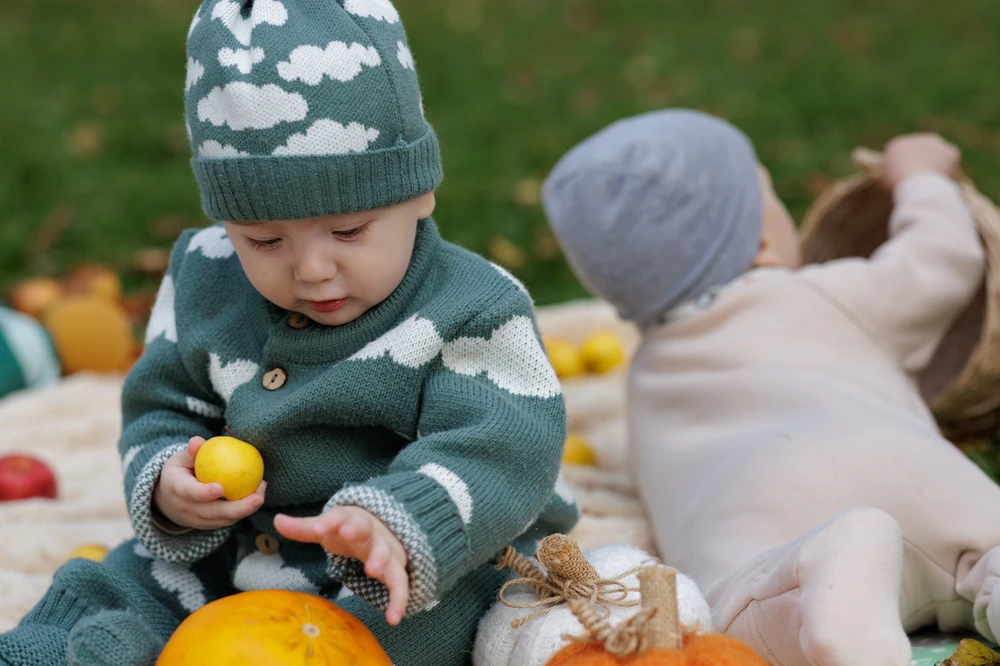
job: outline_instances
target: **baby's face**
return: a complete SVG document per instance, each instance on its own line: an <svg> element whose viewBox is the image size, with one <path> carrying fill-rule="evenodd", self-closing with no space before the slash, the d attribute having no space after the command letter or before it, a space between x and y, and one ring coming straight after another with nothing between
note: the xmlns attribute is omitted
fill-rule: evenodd
<svg viewBox="0 0 1000 666"><path fill-rule="evenodd" d="M224 226L235 248L244 271L252 285L267 299L281 308L300 313L321 324L335 326L350 322L388 297L401 282L408 268L413 251L418 220L430 217L436 201L432 192L401 204L368 211L301 220L241 223L225 222Z"/></svg>

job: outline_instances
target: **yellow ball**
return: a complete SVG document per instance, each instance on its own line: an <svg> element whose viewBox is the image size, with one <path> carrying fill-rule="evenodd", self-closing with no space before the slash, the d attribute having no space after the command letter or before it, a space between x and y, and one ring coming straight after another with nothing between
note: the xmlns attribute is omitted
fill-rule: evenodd
<svg viewBox="0 0 1000 666"><path fill-rule="evenodd" d="M582 436L575 434L569 434L565 442L564 451L562 460L565 463L584 465L592 465L596 464L596 457L594 452L590 445Z"/></svg>
<svg viewBox="0 0 1000 666"><path fill-rule="evenodd" d="M596 332L585 339L580 352L585 366L594 373L606 373L620 364L624 357L624 347L618 336L609 332Z"/></svg>
<svg viewBox="0 0 1000 666"><path fill-rule="evenodd" d="M577 347L567 340L552 338L544 340L548 357L558 377L568 378L580 375L585 371L583 360Z"/></svg>
<svg viewBox="0 0 1000 666"><path fill-rule="evenodd" d="M102 561L108 552L104 546L97 544L86 544L77 548L70 553L69 559L78 558L82 558L98 562Z"/></svg>
<svg viewBox="0 0 1000 666"><path fill-rule="evenodd" d="M264 470L263 460L258 450L251 445L233 437L219 436L210 439L204 443L195 456L195 475L200 483L220 483L224 489L223 497L228 500L237 500L246 497L255 491L262 481Z"/></svg>

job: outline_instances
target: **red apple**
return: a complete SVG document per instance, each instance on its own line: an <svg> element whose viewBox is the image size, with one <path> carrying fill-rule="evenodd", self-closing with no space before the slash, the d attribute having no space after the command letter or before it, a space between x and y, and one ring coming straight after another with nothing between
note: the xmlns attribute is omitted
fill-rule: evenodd
<svg viewBox="0 0 1000 666"><path fill-rule="evenodd" d="M0 458L0 501L20 500L35 497L43 497L55 499L57 495L57 486L56 479L51 469L41 461L28 455L9 455Z"/></svg>

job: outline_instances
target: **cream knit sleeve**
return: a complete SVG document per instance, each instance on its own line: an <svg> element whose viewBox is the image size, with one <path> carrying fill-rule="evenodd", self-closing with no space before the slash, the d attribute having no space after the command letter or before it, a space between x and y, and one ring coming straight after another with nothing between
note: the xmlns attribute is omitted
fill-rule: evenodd
<svg viewBox="0 0 1000 666"><path fill-rule="evenodd" d="M973 298L983 279L985 263L983 249L972 218L962 199L958 186L952 180L935 173L925 172L913 175L898 184L894 192L895 205L890 221L890 237L869 259L849 258L803 268L799 273L806 281L840 306L881 345L895 357L908 373L916 373L926 365L951 324Z"/></svg>

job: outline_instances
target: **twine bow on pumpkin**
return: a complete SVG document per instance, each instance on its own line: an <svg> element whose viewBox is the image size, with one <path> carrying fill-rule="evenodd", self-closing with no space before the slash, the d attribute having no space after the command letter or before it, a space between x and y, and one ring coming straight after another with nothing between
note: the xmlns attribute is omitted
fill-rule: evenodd
<svg viewBox="0 0 1000 666"><path fill-rule="evenodd" d="M536 551L536 558L545 571L510 546L505 547L496 565L497 571L509 567L521 577L506 582L499 591L499 600L507 607L519 609L538 609L528 615L512 622L512 627L517 628L534 618L544 614L555 608L574 602L579 602L589 608L588 612L598 620L595 608L600 608L607 617L611 606L624 607L636 607L641 601L628 599L630 592L638 592L638 588L625 585L621 580L640 571L645 565L628 570L611 579L603 579L583 555L575 541L564 535L554 534L543 539ZM540 598L529 603L516 603L506 599L505 594L510 587L527 583Z"/></svg>
<svg viewBox="0 0 1000 666"><path fill-rule="evenodd" d="M623 656L645 651L650 643L649 626L651 618L658 613L658 608L644 608L635 615L613 627L607 617L600 616L592 605L583 600L575 599L568 602L568 607L588 632L583 635L563 635L562 638L574 642L595 641L603 645L606 652L619 656Z"/></svg>

